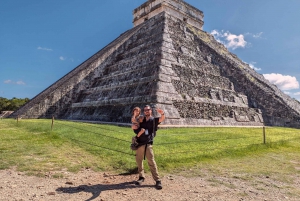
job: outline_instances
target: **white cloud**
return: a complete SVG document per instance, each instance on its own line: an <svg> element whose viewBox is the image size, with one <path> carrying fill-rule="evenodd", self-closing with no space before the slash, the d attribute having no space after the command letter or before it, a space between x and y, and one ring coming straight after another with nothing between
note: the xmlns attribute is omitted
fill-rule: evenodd
<svg viewBox="0 0 300 201"><path fill-rule="evenodd" d="M21 81L17 81L16 84L19 85L25 85L25 82Z"/></svg>
<svg viewBox="0 0 300 201"><path fill-rule="evenodd" d="M26 83L20 80L16 82L15 82L11 80L5 80L4 83L7 84L13 84L22 85L26 85Z"/></svg>
<svg viewBox="0 0 300 201"><path fill-rule="evenodd" d="M300 92L297 92L292 95L300 96Z"/></svg>
<svg viewBox="0 0 300 201"><path fill-rule="evenodd" d="M251 64L249 64L250 67L256 71L259 71L263 69L259 68L258 68Z"/></svg>
<svg viewBox="0 0 300 201"><path fill-rule="evenodd" d="M263 33L264 32L261 32L259 33L251 35L255 38L261 38Z"/></svg>
<svg viewBox="0 0 300 201"><path fill-rule="evenodd" d="M216 30L214 30L210 33L216 37L219 37L221 34Z"/></svg>
<svg viewBox="0 0 300 201"><path fill-rule="evenodd" d="M40 47L40 46L36 49L40 50L49 51L54 51L52 49L48 48Z"/></svg>
<svg viewBox="0 0 300 201"><path fill-rule="evenodd" d="M242 61L250 66L250 68L251 68L255 70L255 71L259 71L263 69L256 67L255 66L256 62L252 62L248 63L244 61Z"/></svg>
<svg viewBox="0 0 300 201"><path fill-rule="evenodd" d="M273 84L274 84L282 90L287 90L298 89L299 87L299 83L295 77L289 75L285 75L272 73L270 74L263 74L263 76Z"/></svg>
<svg viewBox="0 0 300 201"><path fill-rule="evenodd" d="M230 48L235 49L240 47L244 48L245 47L247 43L244 39L244 36L242 35L237 35L239 36L232 34L225 34L226 38L227 36L226 40L228 41L227 45L229 49Z"/></svg>
<svg viewBox="0 0 300 201"><path fill-rule="evenodd" d="M213 30L211 33L215 38L218 41L222 43L229 49L233 49L233 50L237 48L245 48L247 44L247 43L244 38L244 35L241 34L239 35L232 34L228 31L224 32L223 29L220 33L218 30Z"/></svg>
<svg viewBox="0 0 300 201"><path fill-rule="evenodd" d="M9 84L13 83L12 80L5 80L4 82L5 84Z"/></svg>
<svg viewBox="0 0 300 201"><path fill-rule="evenodd" d="M284 91L283 91L285 94L290 95L291 93L292 92Z"/></svg>
<svg viewBox="0 0 300 201"><path fill-rule="evenodd" d="M262 38L262 36L263 32L257 33L255 34L253 33L248 32L244 35L248 35L256 39L261 38Z"/></svg>
<svg viewBox="0 0 300 201"><path fill-rule="evenodd" d="M63 61L66 59L65 57L61 56L58 58Z"/></svg>
<svg viewBox="0 0 300 201"><path fill-rule="evenodd" d="M250 61L249 66L256 71L259 71L263 69L256 67L255 66L256 62L251 62Z"/></svg>

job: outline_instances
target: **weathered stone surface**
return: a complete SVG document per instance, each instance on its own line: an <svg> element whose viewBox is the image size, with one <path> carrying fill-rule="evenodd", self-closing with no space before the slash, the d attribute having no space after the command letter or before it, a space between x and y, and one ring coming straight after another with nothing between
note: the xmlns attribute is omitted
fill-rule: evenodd
<svg viewBox="0 0 300 201"><path fill-rule="evenodd" d="M300 104L282 92L230 52L211 35L201 30L203 13L198 10L200 27L186 19L188 10L194 8L180 0L173 0L163 1L163 4L171 3L171 7L175 5L186 5L182 11L178 9L175 13L169 10L159 12L155 9L162 9L167 6L160 6L161 0L150 0L134 11L141 16L135 18L136 21L146 16L143 12L152 17L128 31L38 95L11 116L21 115L25 118L47 118L53 116L66 119L129 123L132 107L137 106L142 107L146 104L152 104L165 110L166 118L164 124L171 125L224 125L257 126L267 125L300 127ZM151 9L146 12L147 8L153 8L151 14ZM195 20L192 16L190 19Z"/></svg>
<svg viewBox="0 0 300 201"><path fill-rule="evenodd" d="M0 118L5 118L11 115L14 111L1 111L0 114Z"/></svg>
<svg viewBox="0 0 300 201"><path fill-rule="evenodd" d="M159 14L160 13L164 12L177 18L184 21L186 23L188 23L197 28L202 29L203 23L203 12L192 6L182 0L149 0L143 4L139 7L134 10L133 12L134 18L133 22L135 27L136 26L146 21L154 16Z"/></svg>

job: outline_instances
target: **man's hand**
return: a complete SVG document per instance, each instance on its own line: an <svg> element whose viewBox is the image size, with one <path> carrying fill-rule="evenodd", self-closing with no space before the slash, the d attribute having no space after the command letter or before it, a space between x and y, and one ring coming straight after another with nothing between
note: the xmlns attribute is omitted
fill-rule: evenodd
<svg viewBox="0 0 300 201"><path fill-rule="evenodd" d="M159 123L160 123L165 120L165 114L163 110L158 108L157 107L157 111L161 116L159 119Z"/></svg>
<svg viewBox="0 0 300 201"><path fill-rule="evenodd" d="M163 115L164 113L164 111L163 110L158 108L157 111L159 114Z"/></svg>

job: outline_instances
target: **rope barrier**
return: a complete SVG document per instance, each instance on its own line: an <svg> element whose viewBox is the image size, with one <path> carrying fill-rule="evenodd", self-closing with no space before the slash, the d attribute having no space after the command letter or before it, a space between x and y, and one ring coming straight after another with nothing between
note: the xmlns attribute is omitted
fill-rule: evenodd
<svg viewBox="0 0 300 201"><path fill-rule="evenodd" d="M62 123L58 123L59 124L61 124L65 126L77 129L83 131L89 132L94 134L103 136L117 140L122 141L128 143L132 141L129 141L121 139L115 137L109 136L99 133L83 129L72 126ZM57 121L55 122L57 123Z"/></svg>
<svg viewBox="0 0 300 201"><path fill-rule="evenodd" d="M108 150L117 152L122 153L128 155L133 155L122 151L116 150L110 148L104 147L94 144L78 140L73 138L68 138L74 141L78 141L77 142L86 144L97 147Z"/></svg>
<svg viewBox="0 0 300 201"><path fill-rule="evenodd" d="M132 141L129 141L121 139L115 137L109 136L95 132L83 129L82 128L78 128L74 126L72 126L59 122L58 124L59 124L72 128L87 132L88 132L98 135L103 136L124 142L128 143L127 144L131 142ZM108 150L124 154L132 156L132 154L117 150L101 146L88 142L86 142L72 138L68 138L70 139L77 142L90 145L96 147L97 147ZM57 121L55 122L57 123ZM108 130L107 128L106 130Z"/></svg>
<svg viewBox="0 0 300 201"><path fill-rule="evenodd" d="M105 130L111 131L115 132L122 133L122 132L110 129L106 128L102 128L99 126L94 126L94 125L90 123L81 122L79 123L85 124L89 124L89 127L99 128ZM69 122L67 120L59 120L62 121Z"/></svg>
<svg viewBox="0 0 300 201"><path fill-rule="evenodd" d="M200 132L198 133L190 133L187 135L191 136L189 135L199 135L210 134L214 134L217 132ZM168 136L186 136L187 134L185 133L181 134L165 134ZM156 137L166 137L163 135L156 135Z"/></svg>
<svg viewBox="0 0 300 201"><path fill-rule="evenodd" d="M183 141L168 143L160 143L156 144L157 146L162 145L166 145L188 143L199 142L199 141L203 142L220 141L232 140L245 139L252 138L256 138L259 136L251 136L247 137L233 138L219 139L203 140L204 139L188 141ZM72 128L73 128L84 131L93 133L94 134L100 135L111 138L117 140L125 142L130 143L131 141L124 140L110 136L109 136L95 132L79 128L65 124L61 123L58 123ZM99 127L93 126L91 127L93 127L105 130L110 130L108 129L104 129ZM113 131L115 130L111 130L109 131Z"/></svg>
<svg viewBox="0 0 300 201"><path fill-rule="evenodd" d="M256 138L259 136L251 136L249 137L230 138L222 139L218 139L204 140L202 139L198 140L173 142L160 143L156 144L157 146L166 145L178 144L189 143L200 142L198 141L205 142L213 142L217 141L234 140L252 138ZM72 126L60 122L57 124L61 124L65 126L66 126L83 131L88 132L99 135L104 136L110 138L128 143L130 143L130 141L124 140L110 136L109 136L99 133L87 130ZM89 126L100 129L107 130L111 131L116 132L115 130L101 128L97 126L89 125ZM216 132L203 132L199 133L193 133L198 135L201 134L211 134ZM83 142L78 140L72 139L72 140L84 143L86 142ZM94 146L91 143L85 143L90 145ZM167 135L172 137L172 133L171 135ZM183 134L178 134L181 135L185 135ZM122 153L126 153L124 152L119 152ZM173 134L173 135L177 135L175 134ZM94 145L95 146L97 146L98 145ZM185 153L187 152L182 152ZM99 145L98 147L100 147ZM126 154L128 154L127 152Z"/></svg>
<svg viewBox="0 0 300 201"><path fill-rule="evenodd" d="M214 148L209 149L205 149L203 152L211 151L216 150L224 150L238 148L243 148L251 146L262 145L260 144L250 144L248 145L240 146L230 147ZM193 153L196 151L194 150L190 150L188 151L184 151L168 153L160 154L154 154L157 156L169 155L172 154L172 155L177 154L189 153Z"/></svg>
<svg viewBox="0 0 300 201"><path fill-rule="evenodd" d="M94 126L94 124L89 124L90 128L91 127L98 128L105 130L111 131L115 132L122 133L122 132L110 129L104 128L99 127L101 126ZM213 134L217 133L215 131L213 132L201 132L193 133L189 133L189 135L193 135L208 134ZM166 134L169 136L178 136L182 135L183 136L187 134L185 133L181 134ZM165 136L159 135L155 136L158 137L163 137ZM83 122L79 122L83 124L88 124L88 123ZM163 128L163 130L168 130L168 128ZM67 120L59 120L62 121L68 122ZM219 133L220 133L222 132L217 132ZM224 131L223 133L225 133Z"/></svg>
<svg viewBox="0 0 300 201"><path fill-rule="evenodd" d="M203 142L218 141L232 140L239 139L243 139L254 138L258 138L258 136L251 136L249 137L232 138L220 139L202 140L204 139L197 140L187 141L183 141L171 143L172 142L168 143L169 142L163 143L159 143L155 145L163 145L172 144L187 143L199 142L199 141Z"/></svg>
<svg viewBox="0 0 300 201"><path fill-rule="evenodd" d="M172 134L158 135L155 137L165 137L165 135L170 136L183 136L190 135L188 136L192 135L196 135L211 134L217 134L215 133L222 134L228 134L228 132L224 131L214 131L210 132L202 132L190 133L186 134L188 133L176 134ZM167 130L169 129L165 129L163 130Z"/></svg>
<svg viewBox="0 0 300 201"><path fill-rule="evenodd" d="M69 127L83 131L92 133L98 135L103 136L114 139L114 140L118 140L124 142L129 143L132 141L129 141L117 138L110 136L109 136L95 132L79 128L72 126L62 123L58 123L59 124ZM132 155L132 154L117 150L105 147L100 146L92 143L82 141L72 138L68 138L74 141L78 141L77 142L86 144L97 147L108 150L117 152L122 153L128 155ZM57 123L57 121L55 122Z"/></svg>
<svg viewBox="0 0 300 201"><path fill-rule="evenodd" d="M204 140L202 139L190 141L182 141L161 143L155 144L156 146L167 145L178 144L189 143L200 142L198 141L205 142L214 142L218 141L235 140L253 138L257 138L260 136L247 136L249 137L230 138L220 139L216 139ZM69 138L72 140L77 142L86 144L104 149L120 153L128 155L133 155L131 154L126 152L113 149L101 146L92 143L81 141L73 138ZM76 129L83 131L88 132L99 135L111 138L117 140L122 141L127 143L131 143L128 141L124 140L110 136L109 136L99 133L83 129L65 124L60 122L59 124ZM206 148L204 152L208 151L217 150L222 150L230 148L231 149L237 148L241 148L249 146L250 145L246 145L246 146L224 147L220 148L212 148L208 149ZM189 153L195 152L195 150L191 150L187 151L184 151L172 153L172 155L176 154ZM114 130L106 129L96 126L92 126L92 127L104 130L109 130L115 132ZM170 153L166 154L155 154L158 156L169 155ZM205 134L209 133L210 134L214 132L203 132L202 134L206 133ZM199 134L201 133L193 133L195 134ZM249 144L252 145L256 145L254 144Z"/></svg>
<svg viewBox="0 0 300 201"><path fill-rule="evenodd" d="M184 141L168 142L154 144L157 146L166 145L182 144L187 143L210 142L215 142L231 140L237 140L253 138L261 139L261 135L250 135L252 136L231 138L232 137L221 139L197 139ZM80 128L62 123L63 120L59 121L56 121L56 123L72 128L83 131L89 133L91 133L109 138L120 141L125 142L128 144L132 142L131 141L125 140L110 136L100 133ZM225 150L225 151L229 149L232 150L238 148L243 148L251 146L261 145L263 144L255 144L241 145L240 143L240 146L223 147L215 148L205 148L205 149L201 151L204 152L216 150ZM68 138L79 143L87 144L91 146L97 147L108 150L128 155L133 155L131 154L126 152L113 149L106 147L100 146L96 144L79 140L72 138ZM216 131L212 132L205 132L189 133L188 135L184 133L180 134L181 133L175 134L168 134L167 136L184 136L197 135L212 134L216 134ZM168 155L172 154L172 155L176 154L193 153L196 151L194 150L190 150L186 151L181 151L173 153L156 154L158 156ZM122 132L111 129L104 128L99 126L89 125L89 127L93 127L98 129L110 131L118 133L122 133ZM222 133L226 133L227 135L227 132L219 132ZM295 139L299 139L300 137L298 138L292 138ZM166 136L161 136L161 137L165 137ZM287 141L289 140L285 140L283 141ZM130 150L129 147L128 150Z"/></svg>

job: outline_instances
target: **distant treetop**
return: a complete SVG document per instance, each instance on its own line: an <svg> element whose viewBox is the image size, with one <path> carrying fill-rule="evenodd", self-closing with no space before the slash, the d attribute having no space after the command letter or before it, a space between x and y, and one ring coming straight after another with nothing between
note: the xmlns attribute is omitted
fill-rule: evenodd
<svg viewBox="0 0 300 201"><path fill-rule="evenodd" d="M8 99L6 98L0 97L0 112L3 111L14 111L16 110L30 100L29 98L24 98L24 99L13 97L12 99Z"/></svg>

